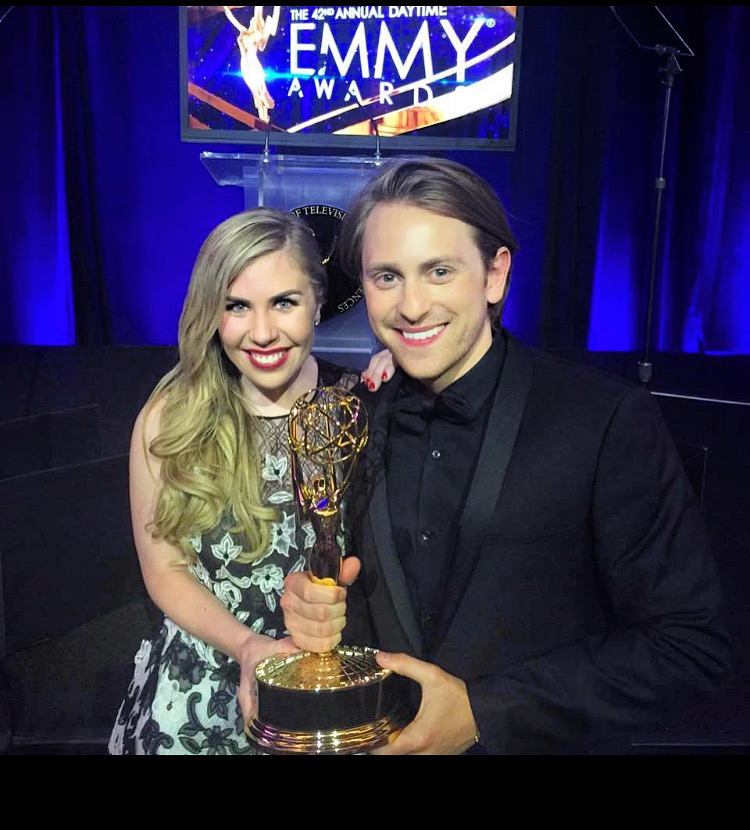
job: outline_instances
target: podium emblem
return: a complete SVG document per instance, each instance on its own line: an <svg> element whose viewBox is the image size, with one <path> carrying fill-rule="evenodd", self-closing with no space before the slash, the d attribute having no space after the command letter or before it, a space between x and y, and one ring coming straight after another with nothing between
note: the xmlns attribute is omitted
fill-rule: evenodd
<svg viewBox="0 0 750 830"><path fill-rule="evenodd" d="M309 204L293 208L291 212L305 220L310 227L320 247L322 262L328 272L328 298L321 311L321 322L348 311L362 299L363 294L358 282L344 273L337 265L335 254L341 226L346 213L343 209L328 204Z"/></svg>

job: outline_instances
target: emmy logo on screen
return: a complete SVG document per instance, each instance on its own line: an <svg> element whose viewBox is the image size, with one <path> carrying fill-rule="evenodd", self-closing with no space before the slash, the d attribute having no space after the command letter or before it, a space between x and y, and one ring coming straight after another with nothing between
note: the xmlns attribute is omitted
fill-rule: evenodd
<svg viewBox="0 0 750 830"><path fill-rule="evenodd" d="M375 660L376 650L367 646L338 646L328 653L303 652L266 658L256 666L257 714L248 724L247 733L256 744L273 754L357 754L383 745L402 725L391 672L380 667ZM368 420L360 399L339 387L316 387L298 399L289 415L289 430L293 478L300 517L311 521L317 535L310 557L311 579L335 586L339 577L342 550L340 542L343 495L352 479L359 457L368 440Z"/></svg>

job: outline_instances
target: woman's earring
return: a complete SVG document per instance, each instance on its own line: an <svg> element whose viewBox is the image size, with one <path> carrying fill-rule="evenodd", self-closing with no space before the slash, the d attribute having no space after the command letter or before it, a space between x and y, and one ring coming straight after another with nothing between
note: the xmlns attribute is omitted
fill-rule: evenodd
<svg viewBox="0 0 750 830"><path fill-rule="evenodd" d="M314 326L318 326L320 324L321 320L321 315L319 310L316 314L314 321Z"/></svg>

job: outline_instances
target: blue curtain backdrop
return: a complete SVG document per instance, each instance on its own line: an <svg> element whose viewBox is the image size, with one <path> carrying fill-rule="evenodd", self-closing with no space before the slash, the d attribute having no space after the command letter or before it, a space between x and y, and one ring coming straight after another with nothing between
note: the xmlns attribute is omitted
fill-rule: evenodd
<svg viewBox="0 0 750 830"><path fill-rule="evenodd" d="M750 101L744 81L750 76L750 9L738 6L642 7L625 29L627 7L524 6L517 150L451 154L490 179L508 207L521 243L505 320L508 327L530 343L548 348L638 352L645 345L660 352L750 354ZM241 153L243 147L182 143L179 132L178 6L33 6L0 8L0 342L4 344L64 345L153 345L174 343L181 306L194 257L210 228L244 205L241 188L218 186L199 159L201 151ZM680 59L667 107L666 60L650 45L679 45L656 12L659 8L695 54ZM657 176L663 161L665 178L659 233L656 229ZM654 239L660 239L656 268L651 267Z"/></svg>

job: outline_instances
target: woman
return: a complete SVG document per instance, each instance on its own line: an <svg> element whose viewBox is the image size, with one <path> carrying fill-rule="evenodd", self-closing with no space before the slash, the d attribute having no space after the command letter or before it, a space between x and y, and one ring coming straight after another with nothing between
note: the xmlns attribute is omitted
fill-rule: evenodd
<svg viewBox="0 0 750 830"><path fill-rule="evenodd" d="M212 231L198 252L179 324L179 361L158 383L134 423L130 451L130 501L135 544L147 592L165 616L159 630L143 642L135 658L134 674L109 740L109 754L259 754L243 729L254 710L254 668L262 658L298 650L285 634L279 602L286 573L306 569L306 556L314 542L311 527L298 521L290 472L287 417L292 404L311 387L333 385L351 388L359 379L355 372L312 357L313 332L325 299L326 277L314 235L302 219L273 209L255 208L229 218ZM377 373L366 381L371 388L393 371L381 354L373 362Z"/></svg>

